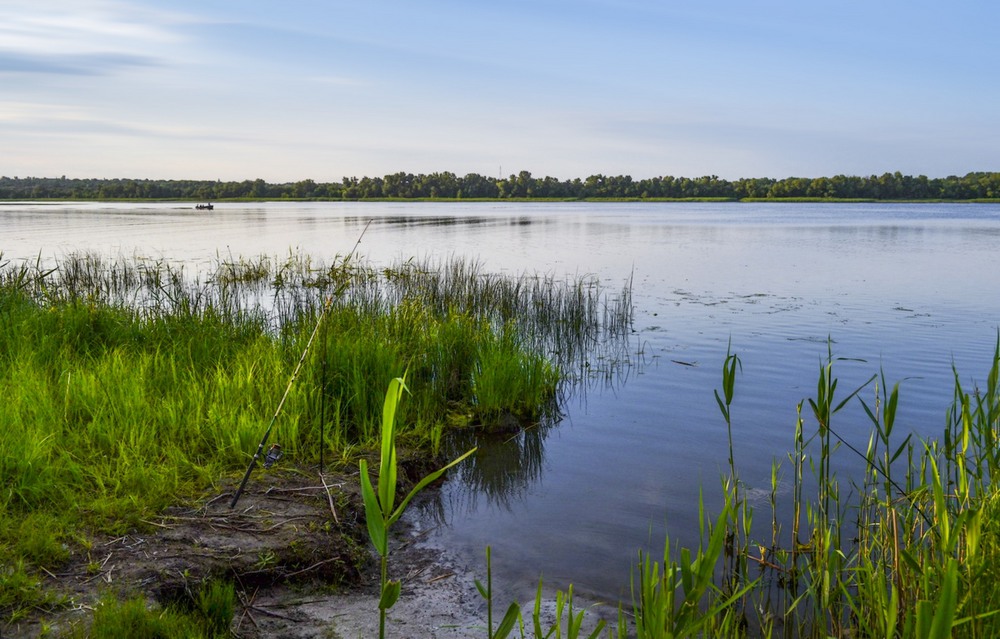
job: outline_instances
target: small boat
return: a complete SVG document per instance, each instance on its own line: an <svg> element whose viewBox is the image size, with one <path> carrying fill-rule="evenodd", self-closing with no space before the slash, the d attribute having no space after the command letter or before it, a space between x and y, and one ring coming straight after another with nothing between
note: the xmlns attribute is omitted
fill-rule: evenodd
<svg viewBox="0 0 1000 639"><path fill-rule="evenodd" d="M199 204L194 207L198 210L212 210L214 209L214 205L210 203L206 203L208 204Z"/></svg>

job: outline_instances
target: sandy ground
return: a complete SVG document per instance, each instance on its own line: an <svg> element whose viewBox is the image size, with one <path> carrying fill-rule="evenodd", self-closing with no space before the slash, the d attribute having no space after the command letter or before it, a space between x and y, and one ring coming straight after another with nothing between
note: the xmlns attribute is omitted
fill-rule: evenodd
<svg viewBox="0 0 1000 639"><path fill-rule="evenodd" d="M427 542L425 532L410 524L396 534L391 546L390 577L402 580L402 595L387 617L386 636L391 637L424 638L467 637L487 637L487 604L476 588L475 579L485 582L485 565L469 565L445 548ZM254 621L265 636L290 639L313 637L336 639L370 638L378 635L377 587L374 575L369 575L370 584L346 593L323 596L307 593L296 595L280 590L273 590L258 598L256 606L269 612L277 612L288 618L255 615ZM535 594L499 590L494 594L494 629L511 603L516 600L521 605L525 623L530 626ZM583 626L588 633L602 617L610 623L618 611L613 607L596 605L578 598L574 603L575 609L588 608ZM542 607L541 618L546 632L556 621L554 593L545 593L547 598ZM517 638L521 634L516 630L509 636ZM534 634L526 626L526 635L530 637ZM237 626L246 621L237 620Z"/></svg>
<svg viewBox="0 0 1000 639"><path fill-rule="evenodd" d="M484 636L487 616L485 601L475 588L474 575L463 566L456 565L444 552L420 547L417 543L408 544L397 538L396 545L402 548L391 557L392 575L402 580L402 592L399 600L389 612L387 622L387 637L461 637ZM318 595L314 592L297 595L281 589L272 590L259 597L255 605L261 609L282 614L287 618L258 615L251 609L255 622L265 636L280 638L321 637L343 639L378 636L377 586L374 575L370 575L371 584L342 594ZM246 621L237 618L237 626Z"/></svg>

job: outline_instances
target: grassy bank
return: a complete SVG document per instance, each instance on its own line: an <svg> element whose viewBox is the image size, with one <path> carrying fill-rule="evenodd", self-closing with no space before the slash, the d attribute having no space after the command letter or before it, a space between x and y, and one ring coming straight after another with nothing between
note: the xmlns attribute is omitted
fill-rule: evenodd
<svg viewBox="0 0 1000 639"><path fill-rule="evenodd" d="M0 271L0 417L6 431L0 442L0 518L0 610L6 623L35 610L59 607L61 595L41 588L39 576L56 572L72 554L88 553L93 535L149 529L148 521L168 506L210 490L245 467L284 390L327 301L328 311L274 429L285 455L299 465L315 464L320 456L345 465L378 441L381 405L388 380L406 373L414 396L400 408L401 440L433 450L446 428L491 428L501 422L533 423L556 411L559 385L573 376L604 333L623 334L631 314L627 287L609 299L588 279L563 281L544 276L498 277L469 262L406 263L382 270L341 258L326 266L296 256L219 262L208 273L191 273L161 261L113 260L78 254L53 267L5 264Z"/></svg>

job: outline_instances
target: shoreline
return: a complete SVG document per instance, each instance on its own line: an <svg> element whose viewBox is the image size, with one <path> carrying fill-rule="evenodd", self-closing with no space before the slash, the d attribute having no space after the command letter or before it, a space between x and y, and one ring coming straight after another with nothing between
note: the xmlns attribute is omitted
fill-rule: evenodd
<svg viewBox="0 0 1000 639"><path fill-rule="evenodd" d="M508 198L433 198L429 197L395 198L214 198L210 201L215 204L312 203L393 203L397 204L420 203L460 204L465 203L552 203L703 203L758 204L763 203L786 204L822 203L831 204L1000 204L1000 198L978 198L956 199L933 198L917 199L835 198L807 197L783 197L779 198L689 197L672 198L666 197L595 197L573 198L524 197ZM198 203L205 200L188 198L36 198L32 199L0 199L0 207L83 203L118 204ZM204 210L204 215L210 215L213 210Z"/></svg>

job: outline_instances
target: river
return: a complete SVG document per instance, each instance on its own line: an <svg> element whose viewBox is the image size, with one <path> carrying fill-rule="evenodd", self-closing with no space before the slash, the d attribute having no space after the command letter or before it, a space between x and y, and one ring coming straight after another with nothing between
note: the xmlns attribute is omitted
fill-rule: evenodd
<svg viewBox="0 0 1000 639"><path fill-rule="evenodd" d="M429 540L481 564L485 545L492 545L495 577L530 589L541 574L547 583L606 598L628 597L629 572L639 548L662 549L665 534L685 545L696 544L699 494L710 510L719 503L720 479L728 470L727 432L712 391L721 388L721 368L729 347L741 359L732 414L736 464L763 519L770 520L767 505L772 460L787 462L799 402L814 395L819 368L832 350L841 398L880 371L890 384L901 382L898 427L929 437L941 433L952 398L953 365L967 389L985 380L1000 325L1000 205L976 204L534 203L223 203L206 213L186 204L6 203L0 205L0 248L4 260L53 262L75 251L156 258L204 267L220 258L307 253L326 259L351 252L368 221L372 221L357 252L377 265L407 258L466 256L479 260L487 271L595 276L611 291L632 280L636 322L629 341L630 365L567 396L561 421L493 447L495 463L476 474L474 482L450 481L434 506L413 511L414 521L428 529ZM837 415L838 433L859 448L866 446L871 423L856 400ZM836 459L845 478L858 471L857 459L841 448ZM787 497L787 470L777 498ZM871 386L859 396L873 403Z"/></svg>

